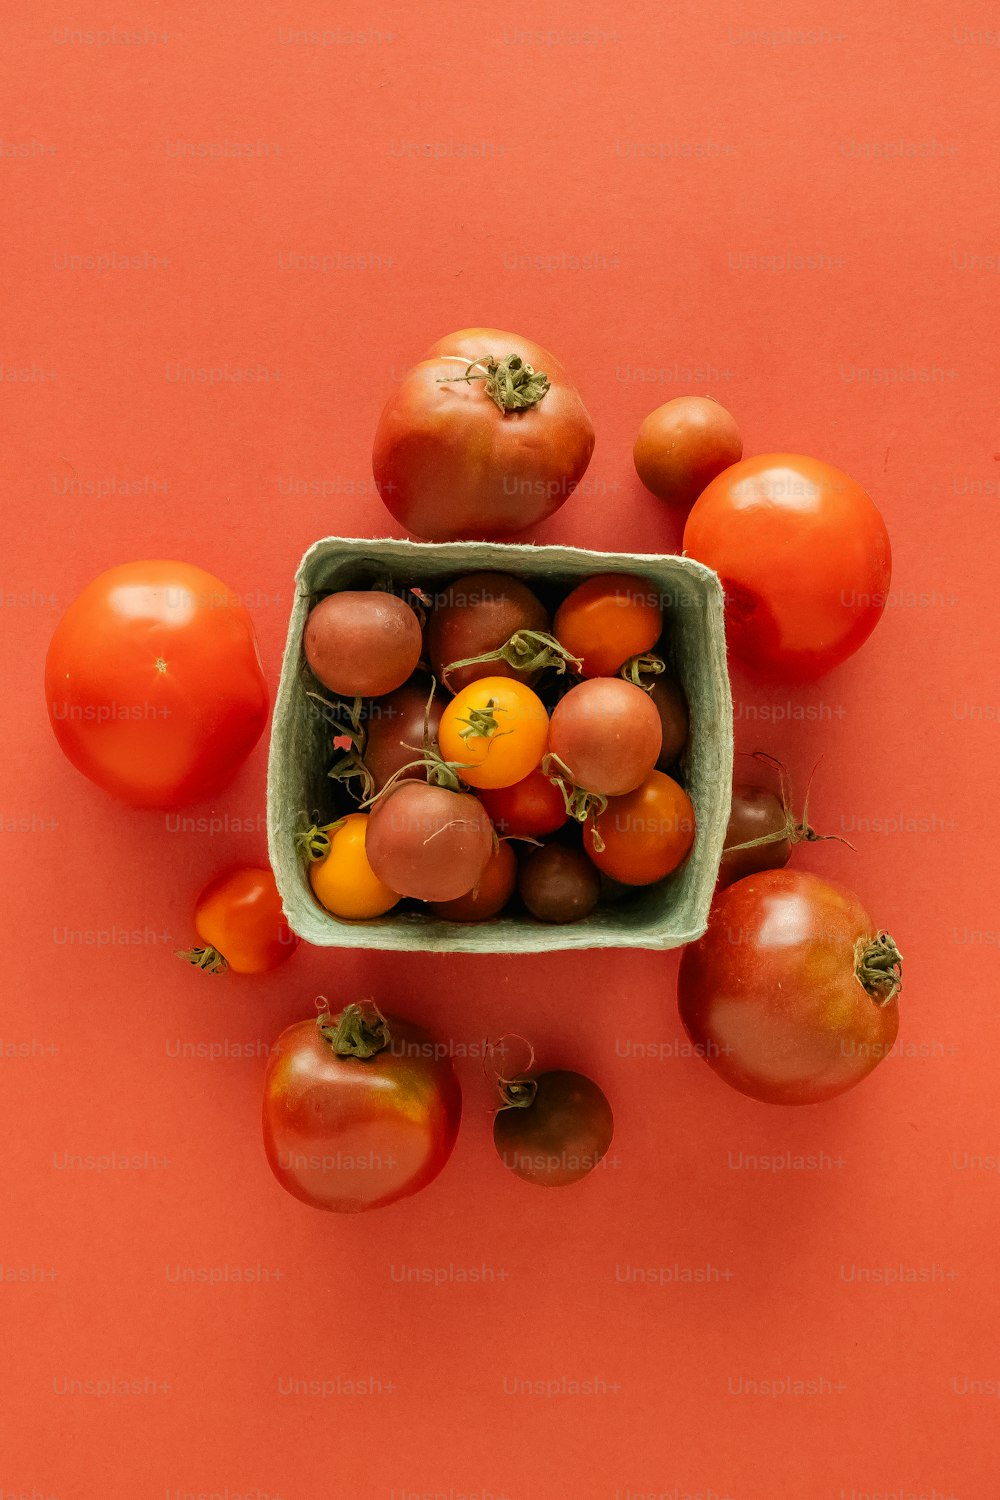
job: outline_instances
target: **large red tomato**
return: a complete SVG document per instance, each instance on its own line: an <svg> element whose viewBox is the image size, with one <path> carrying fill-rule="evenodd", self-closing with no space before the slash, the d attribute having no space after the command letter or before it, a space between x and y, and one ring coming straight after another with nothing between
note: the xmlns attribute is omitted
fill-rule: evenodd
<svg viewBox="0 0 1000 1500"><path fill-rule="evenodd" d="M684 551L717 571L725 589L729 644L735 656L759 674L793 680L812 680L844 661L860 647L877 624L885 604L891 577L890 543L882 517L863 488L846 474L821 460L779 452L747 459L724 470L701 494L688 516L683 539Z"/></svg>
<svg viewBox="0 0 1000 1500"><path fill-rule="evenodd" d="M379 493L390 512L413 534L429 540L505 537L531 527L556 511L573 492L587 468L594 446L594 430L585 408L562 365L549 352L523 337L491 328L467 328L439 341L406 376L387 403L379 420L373 451L373 473Z"/></svg>
<svg viewBox="0 0 1000 1500"><path fill-rule="evenodd" d="M679 1013L687 1031L713 1069L730 1085L755 1099L784 1104L814 1103L839 1095L865 1077L887 1055L897 1035L901 958L890 937L876 928L854 893L806 872L775 868L739 880L716 896L706 935L683 950L678 977Z"/></svg>
<svg viewBox="0 0 1000 1500"><path fill-rule="evenodd" d="M226 785L259 739L267 718L268 694L250 615L238 597L215 576L190 564L158 560L119 565L97 576L69 606L52 636L45 667L45 689L50 719L61 748L79 771L107 791L136 807L175 808L213 795Z"/></svg>
<svg viewBox="0 0 1000 1500"><path fill-rule="evenodd" d="M423 1030L399 1019L382 1017L372 1005L350 1005L337 1018L325 1013L285 1029L272 1049L265 1078L263 1125L265 1152L276 1178L290 1193L311 1206L338 1212L355 1212L387 1205L422 1189L438 1175L453 1151L461 1116L461 1092L449 1056Z"/></svg>

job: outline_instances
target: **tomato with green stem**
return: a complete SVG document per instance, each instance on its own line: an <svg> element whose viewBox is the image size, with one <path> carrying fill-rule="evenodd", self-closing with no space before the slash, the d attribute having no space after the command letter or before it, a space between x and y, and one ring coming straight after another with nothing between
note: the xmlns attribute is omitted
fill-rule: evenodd
<svg viewBox="0 0 1000 1500"><path fill-rule="evenodd" d="M540 673L540 668L521 673L498 653L516 632L547 633L551 622L548 610L526 584L512 576L498 572L482 571L464 575L448 585L436 598L427 625L427 653L435 676L455 694L476 680L486 676L519 678L530 686ZM484 654L491 654L487 661L476 660Z"/></svg>
<svg viewBox="0 0 1000 1500"><path fill-rule="evenodd" d="M438 741L442 757L455 764L462 780L472 787L497 789L512 786L538 767L544 755L550 726L545 705L532 689L522 682L496 676L477 680L459 692L444 709L439 726Z"/></svg>
<svg viewBox="0 0 1000 1500"><path fill-rule="evenodd" d="M580 661L582 674L587 678L613 676L629 659L651 652L658 641L663 627L662 597L653 583L636 574L596 574L575 587L558 608L552 630L559 642Z"/></svg>
<svg viewBox="0 0 1000 1500"><path fill-rule="evenodd" d="M614 1123L612 1109L600 1086L584 1075L568 1070L551 1070L535 1076L528 1074L498 1081L501 1104L494 1118L494 1145L502 1163L510 1172L531 1184L550 1188L571 1185L588 1176L606 1155L613 1137Z"/></svg>
<svg viewBox="0 0 1000 1500"><path fill-rule="evenodd" d="M565 786L568 810L582 822L607 797L623 795L641 785L655 765L663 743L659 714L646 691L618 676L589 679L572 687L554 708L549 726L548 751L542 768Z"/></svg>
<svg viewBox="0 0 1000 1500"><path fill-rule="evenodd" d="M376 875L369 861L366 847L369 816L356 811L320 829L310 829L300 840L309 857L308 878L315 898L324 909L341 919L352 920L372 919L389 911L398 903L400 896Z"/></svg>
<svg viewBox="0 0 1000 1500"><path fill-rule="evenodd" d="M240 974L259 974L274 970L290 958L299 944L299 938L288 926L271 868L250 867L235 870L216 877L202 891L195 906L194 925L200 945L177 955L204 972L215 974L228 970Z"/></svg>

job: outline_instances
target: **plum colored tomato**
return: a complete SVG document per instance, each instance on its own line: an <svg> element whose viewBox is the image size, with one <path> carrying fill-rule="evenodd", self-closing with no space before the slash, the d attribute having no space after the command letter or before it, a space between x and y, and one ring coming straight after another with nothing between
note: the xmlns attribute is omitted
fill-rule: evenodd
<svg viewBox="0 0 1000 1500"><path fill-rule="evenodd" d="M648 694L641 688L618 677L593 678L576 685L560 700L552 714L549 731L549 750L563 766L574 784L588 792L609 796L621 795L640 786L654 767L661 750L662 734L659 715Z"/></svg>
<svg viewBox="0 0 1000 1500"><path fill-rule="evenodd" d="M789 834L789 815L780 798L771 790L763 786L738 782L733 788L731 810L719 872L719 888L725 887L749 875L768 869L784 868L791 856L792 840ZM742 844L763 837L769 837L771 841L752 848L731 850L729 846Z"/></svg>
<svg viewBox="0 0 1000 1500"><path fill-rule="evenodd" d="M547 744L549 721L545 706L532 689L520 682L500 677L482 678L461 691L444 709L439 726L438 743L444 760L455 764L462 781L477 788L505 788L517 783L540 765Z"/></svg>
<svg viewBox="0 0 1000 1500"><path fill-rule="evenodd" d="M510 1171L527 1182L544 1187L559 1187L578 1182L596 1167L610 1148L614 1125L611 1107L602 1090L586 1076L566 1070L553 1070L532 1079L513 1080L505 1089L501 1082L501 1095L516 1101L500 1108L494 1118L494 1143L501 1161Z"/></svg>
<svg viewBox="0 0 1000 1500"><path fill-rule="evenodd" d="M661 500L685 506L691 506L711 480L742 457L743 441L735 420L722 405L710 397L688 395L675 398L658 407L645 418L636 437L633 453L636 472L644 486Z"/></svg>
<svg viewBox="0 0 1000 1500"><path fill-rule="evenodd" d="M476 885L466 894L449 901L428 903L429 908L440 918L461 922L476 922L491 919L500 913L510 900L517 882L517 863L511 843L500 840L492 853Z"/></svg>
<svg viewBox="0 0 1000 1500"><path fill-rule="evenodd" d="M814 680L851 656L871 634L883 611L891 579L891 548L883 519L864 489L845 473L818 459L780 453L749 458L723 472L705 489L688 516L683 538L683 551L717 571L725 589L728 640L735 657L760 676L796 681Z"/></svg>
<svg viewBox="0 0 1000 1500"><path fill-rule="evenodd" d="M332 692L345 697L381 697L401 687L414 672L422 650L422 630L414 612L400 597L377 590L360 591L348 590L326 596L309 613L302 641L307 662L318 680Z"/></svg>
<svg viewBox="0 0 1000 1500"><path fill-rule="evenodd" d="M661 751L656 763L658 770L669 770L686 745L689 732L689 713L686 697L678 682L670 676L661 676L654 680L649 695L659 714L661 726Z"/></svg>
<svg viewBox="0 0 1000 1500"><path fill-rule="evenodd" d="M646 885L662 879L679 867L691 850L695 835L694 809L686 792L672 778L654 769L639 788L623 796L611 798L605 810L589 821L584 830L584 849L598 869L622 884L633 886Z"/></svg>
<svg viewBox="0 0 1000 1500"><path fill-rule="evenodd" d="M430 698L431 681L422 677L413 679L395 692L366 704L363 721L365 733L364 762L373 779L373 792L380 792L392 776L420 758L424 745L425 726L431 746L436 743L439 724L444 705L437 693ZM417 768L403 773L402 779L414 779L421 774Z"/></svg>
<svg viewBox="0 0 1000 1500"><path fill-rule="evenodd" d="M68 607L52 635L45 666L45 691L50 721L61 748L76 768L103 789L135 807L172 809L215 795L228 783L259 739L267 718L268 694L250 615L236 595L214 575L187 563L153 560L116 566L96 577Z"/></svg>
<svg viewBox="0 0 1000 1500"><path fill-rule="evenodd" d="M292 1195L313 1207L343 1214L387 1206L428 1186L447 1163L457 1138L462 1106L460 1088L450 1060L422 1029L396 1018L385 1018L372 1008L351 1005L338 1018L326 1014L294 1024L281 1034L271 1051L264 1084L263 1131L266 1156L278 1182Z"/></svg>
<svg viewBox="0 0 1000 1500"><path fill-rule="evenodd" d="M334 916L350 920L369 919L382 915L398 903L400 896L379 878L372 869L366 853L366 839L369 817L364 813L351 813L336 823L329 829L329 849L327 854L309 865L308 870L310 884L317 901Z"/></svg>
<svg viewBox="0 0 1000 1500"><path fill-rule="evenodd" d="M194 924L201 946L177 955L203 971L217 973L228 969L240 974L259 974L275 969L291 957L300 940L286 922L273 873L270 868L240 868L218 877L208 884L201 893L195 907Z"/></svg>
<svg viewBox="0 0 1000 1500"><path fill-rule="evenodd" d="M478 795L499 835L520 838L539 838L555 832L566 824L569 817L562 792L540 769L535 769L526 777L508 787L482 790Z"/></svg>
<svg viewBox="0 0 1000 1500"><path fill-rule="evenodd" d="M555 512L569 497L587 469L594 446L594 430L585 408L562 365L545 349L520 336L491 328L467 328L439 341L403 379L381 413L373 447L373 472L379 494L394 517L413 534L432 541L505 537L531 527Z"/></svg>
<svg viewBox="0 0 1000 1500"><path fill-rule="evenodd" d="M452 583L437 597L427 625L428 656L434 675L455 693L482 677L498 676L521 680L529 685L538 678L539 672L523 673L501 659L462 666L445 673L450 664L498 650L518 631L548 632L551 621L548 612L526 584L508 575L484 571L463 576Z"/></svg>
<svg viewBox="0 0 1000 1500"><path fill-rule="evenodd" d="M855 895L844 887L800 871L781 869L750 875L717 894L705 936L682 950L678 981L679 1014L688 1033L713 1069L731 1086L757 1100L783 1104L814 1104L845 1092L874 1069L897 1038L901 958L890 937L877 929Z"/></svg>
<svg viewBox="0 0 1000 1500"><path fill-rule="evenodd" d="M378 878L401 895L428 901L447 901L467 894L482 875L493 848L494 833L485 809L473 795L418 781L402 781L375 804L369 816L366 845L368 859Z"/></svg>
<svg viewBox="0 0 1000 1500"><path fill-rule="evenodd" d="M600 896L600 880L597 872L580 848L553 842L531 852L525 860L519 874L518 887L521 898L530 913L538 920L558 924L578 921L589 915L596 905Z"/></svg>
<svg viewBox="0 0 1000 1500"><path fill-rule="evenodd" d="M604 574L593 576L575 588L558 608L552 630L560 643L582 662L582 674L586 677L613 676L630 657L651 651L659 639L663 624L662 597L653 583L638 576L626 574Z"/></svg>

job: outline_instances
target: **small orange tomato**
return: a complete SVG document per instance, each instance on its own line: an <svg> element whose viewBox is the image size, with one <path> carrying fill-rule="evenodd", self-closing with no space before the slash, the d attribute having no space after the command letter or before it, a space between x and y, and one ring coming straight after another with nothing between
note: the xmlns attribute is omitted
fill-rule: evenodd
<svg viewBox="0 0 1000 1500"><path fill-rule="evenodd" d="M512 896L517 880L517 862L510 842L505 840L498 843L476 885L466 894L449 901L427 903L436 916L452 921L473 922L488 920L500 913Z"/></svg>
<svg viewBox="0 0 1000 1500"><path fill-rule="evenodd" d="M605 810L586 825L583 845L594 864L606 874L626 885L647 885L663 878L677 868L687 856L693 844L695 831L695 816L691 801L681 786L665 773L654 770L635 791L610 799Z"/></svg>
<svg viewBox="0 0 1000 1500"><path fill-rule="evenodd" d="M582 674L587 677L612 676L633 656L651 651L659 639L663 626L661 596L655 584L636 575L605 574L592 576L571 592L559 607L554 620L553 633L563 646L582 661Z"/></svg>
<svg viewBox="0 0 1000 1500"><path fill-rule="evenodd" d="M494 789L508 787L528 776L540 763L545 752L548 735L548 714L540 698L525 683L501 677L487 677L474 682L460 692L445 708L438 731L438 744L444 759L457 764L462 780L473 787Z"/></svg>
<svg viewBox="0 0 1000 1500"><path fill-rule="evenodd" d="M177 954L196 967L213 974L227 969L244 974L262 973L275 969L290 957L300 941L287 925L273 874L269 868L242 868L217 878L204 888L197 901L194 917L195 930L202 946Z"/></svg>
<svg viewBox="0 0 1000 1500"><path fill-rule="evenodd" d="M368 860L365 846L368 822L367 814L351 813L334 825L329 831L330 847L324 858L309 865L309 880L315 896L322 906L334 916L351 920L371 918L384 914L396 905L400 897L375 874Z"/></svg>

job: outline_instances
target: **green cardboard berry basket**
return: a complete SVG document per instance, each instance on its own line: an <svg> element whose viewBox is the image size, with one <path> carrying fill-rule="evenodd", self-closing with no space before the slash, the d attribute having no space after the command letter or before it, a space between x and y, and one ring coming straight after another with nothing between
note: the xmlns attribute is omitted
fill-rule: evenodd
<svg viewBox="0 0 1000 1500"><path fill-rule="evenodd" d="M289 924L304 940L319 946L397 950L517 954L588 948L673 948L697 939L705 929L730 811L733 750L732 707L725 648L722 587L716 574L696 561L676 555L608 553L559 546L458 542L439 544L333 537L317 541L301 559L272 725L267 781L267 815L270 858ZM295 835L309 821L329 820L333 800L328 771L333 731L306 694L310 684L303 665L302 634L311 605L322 592L363 587L390 577L396 586L417 587L429 592L464 573L487 569L514 574L539 588L564 587L566 591L593 574L623 572L647 577L665 600L666 633L673 667L687 695L691 721L690 739L681 763L681 777L696 809L695 847L684 865L662 883L619 895L577 924L547 925L519 912L474 925L448 922L408 906L370 921L344 921L325 912L313 897Z"/></svg>

